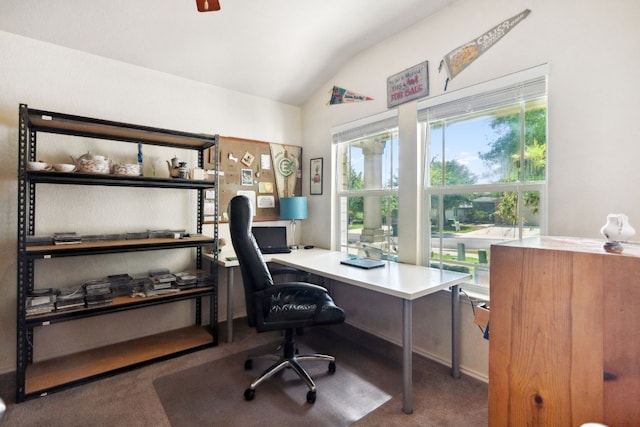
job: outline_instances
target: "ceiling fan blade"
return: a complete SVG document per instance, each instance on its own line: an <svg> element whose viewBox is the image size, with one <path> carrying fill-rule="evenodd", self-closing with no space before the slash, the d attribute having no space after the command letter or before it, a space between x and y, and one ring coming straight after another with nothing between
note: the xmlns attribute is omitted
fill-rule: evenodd
<svg viewBox="0 0 640 427"><path fill-rule="evenodd" d="M204 12L217 11L221 9L220 5L219 0L196 0L197 8L199 12Z"/></svg>

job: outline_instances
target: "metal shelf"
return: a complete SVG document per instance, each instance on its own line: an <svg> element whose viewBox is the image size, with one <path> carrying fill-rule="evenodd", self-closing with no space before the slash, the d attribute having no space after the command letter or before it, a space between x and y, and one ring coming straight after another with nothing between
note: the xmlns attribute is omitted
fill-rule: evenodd
<svg viewBox="0 0 640 427"><path fill-rule="evenodd" d="M213 146L218 142L218 135L199 134L152 127L86 117L34 109L28 109L27 118L30 130L34 131L70 135L128 142L190 149L203 150Z"/></svg>
<svg viewBox="0 0 640 427"><path fill-rule="evenodd" d="M24 399L36 398L98 379L103 378L153 363L186 354L217 345L217 341L212 341L212 336L216 336L213 331L206 327L194 325L191 326L118 343L69 355L37 362L29 365L25 376Z"/></svg>
<svg viewBox="0 0 640 427"><path fill-rule="evenodd" d="M84 185L111 186L170 188L183 189L198 189L203 190L215 187L215 183L211 181L205 181L174 178L160 178L140 176L126 176L107 174L94 174L78 173L74 172L70 173L45 171L25 171L25 177L32 183Z"/></svg>
<svg viewBox="0 0 640 427"><path fill-rule="evenodd" d="M215 245L215 239L211 237L198 235L178 239L166 238L154 238L125 240L107 241L85 242L72 244L58 245L27 246L25 253L28 259L45 259L72 256L104 254L125 252L196 247Z"/></svg>
<svg viewBox="0 0 640 427"><path fill-rule="evenodd" d="M58 323L83 318L152 306L201 297L211 296L218 291L215 286L207 286L209 287L196 288L184 290L175 293L146 297L130 297L126 296L114 298L113 303L94 307L84 307L70 310L56 311L50 313L26 316L25 323L27 327L45 326L54 323Z"/></svg>
<svg viewBox="0 0 640 427"><path fill-rule="evenodd" d="M28 108L26 104L19 105L18 183L17 334L16 401L20 402L28 398L42 396L61 389L157 361L218 344L217 311L217 263L212 263L212 286L184 290L174 293L143 298L115 297L112 304L27 316L25 305L28 293L34 290L36 260L75 256L187 248L196 249L195 266L201 268L203 246L216 246L218 237L217 222L214 222L213 236L202 236L202 223L204 216L204 190L213 189L218 201L217 174L213 181L103 174L71 173L27 170L28 162L35 159L38 132L178 148L198 151L198 166L202 167L206 148L211 148L213 158L218 159L218 135L198 134L91 118ZM197 228L193 235L178 239L158 238L86 242L63 245L27 245L28 237L35 234L36 188L41 184L156 188L195 190L199 192L196 213ZM196 305L194 325L100 348L34 363L35 336L33 329L52 324L193 299ZM201 300L208 297L209 325L202 325ZM218 217L217 204L214 217Z"/></svg>

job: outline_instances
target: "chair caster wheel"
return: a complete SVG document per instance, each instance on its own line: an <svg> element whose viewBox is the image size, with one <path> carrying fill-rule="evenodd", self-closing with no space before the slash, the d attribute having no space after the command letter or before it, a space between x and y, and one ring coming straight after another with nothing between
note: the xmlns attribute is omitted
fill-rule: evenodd
<svg viewBox="0 0 640 427"><path fill-rule="evenodd" d="M307 394L306 398L307 402L311 404L315 403L316 399L316 392L314 391L309 391Z"/></svg>
<svg viewBox="0 0 640 427"><path fill-rule="evenodd" d="M329 374L334 374L336 370L336 366L335 362L329 362L328 371Z"/></svg>
<svg viewBox="0 0 640 427"><path fill-rule="evenodd" d="M247 359L244 364L244 369L247 370L251 370L253 367L253 360L251 359Z"/></svg>
<svg viewBox="0 0 640 427"><path fill-rule="evenodd" d="M255 397L255 390L250 388L249 388L245 390L244 395L245 400L250 401L254 399ZM315 401L315 396L314 399Z"/></svg>

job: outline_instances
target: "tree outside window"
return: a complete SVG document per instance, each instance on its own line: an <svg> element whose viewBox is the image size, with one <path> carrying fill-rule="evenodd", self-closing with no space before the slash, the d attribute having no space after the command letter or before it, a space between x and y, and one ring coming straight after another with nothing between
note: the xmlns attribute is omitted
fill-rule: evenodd
<svg viewBox="0 0 640 427"><path fill-rule="evenodd" d="M536 94L528 99L507 99L503 102L495 102L495 93L480 94L471 99L462 99L457 105L435 106L424 114L425 151L429 159L425 185L426 201L429 214L429 263L433 266L471 272L477 284L488 286L491 244L540 234L541 210L544 199L546 181L547 143L546 85L539 84L540 90L530 92ZM488 106L482 107L486 99L492 100Z"/></svg>

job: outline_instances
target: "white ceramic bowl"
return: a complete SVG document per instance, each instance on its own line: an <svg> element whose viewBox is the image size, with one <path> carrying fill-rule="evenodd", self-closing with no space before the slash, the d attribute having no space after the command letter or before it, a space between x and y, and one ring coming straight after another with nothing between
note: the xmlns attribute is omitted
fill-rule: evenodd
<svg viewBox="0 0 640 427"><path fill-rule="evenodd" d="M37 162L28 162L27 167L29 170L36 171L46 170L50 168L51 167L48 163L35 161Z"/></svg>
<svg viewBox="0 0 640 427"><path fill-rule="evenodd" d="M54 164L53 167L55 171L62 172L71 172L75 171L76 167L75 165L71 164Z"/></svg>
<svg viewBox="0 0 640 427"><path fill-rule="evenodd" d="M140 175L140 166L137 164L114 164L112 167L112 173L116 175L121 175L136 176Z"/></svg>

